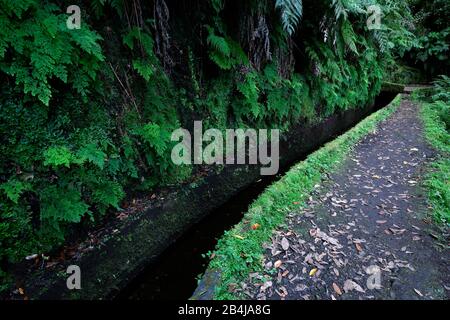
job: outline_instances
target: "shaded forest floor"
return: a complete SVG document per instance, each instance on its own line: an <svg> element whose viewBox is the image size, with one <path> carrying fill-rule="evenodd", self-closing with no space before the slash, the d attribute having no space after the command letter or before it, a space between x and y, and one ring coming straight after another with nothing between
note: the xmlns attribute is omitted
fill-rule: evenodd
<svg viewBox="0 0 450 320"><path fill-rule="evenodd" d="M436 152L424 141L422 124L418 116L418 106L405 98L398 110L379 126L376 132L365 137L348 156L346 162L340 170L329 176L326 182L316 188L304 209L289 216L284 226L274 232L271 243L267 244L264 259L265 273L252 273L242 289L249 299L449 299L450 257L447 244L449 238L432 222L421 183L426 164L434 159Z"/></svg>

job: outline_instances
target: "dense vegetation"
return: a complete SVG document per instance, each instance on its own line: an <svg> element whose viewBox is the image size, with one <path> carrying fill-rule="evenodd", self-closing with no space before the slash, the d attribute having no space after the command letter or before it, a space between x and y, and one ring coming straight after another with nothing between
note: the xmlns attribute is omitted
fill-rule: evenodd
<svg viewBox="0 0 450 320"><path fill-rule="evenodd" d="M265 251L263 244L268 242L272 235L272 231L286 220L286 216L304 206L315 187L321 183L330 172L335 172L345 164L346 156L351 152L355 145L367 135L375 131L379 122L383 121L397 109L401 102L401 97L397 96L388 108L382 109L366 118L353 128L308 156L306 160L299 163L289 170L283 178L269 187L250 207L243 220L226 233L218 242L210 268L214 270L220 270L221 276L220 281L215 289L215 299L236 299L237 295L229 290L230 286L246 279L247 275L261 269L261 257Z"/></svg>
<svg viewBox="0 0 450 320"><path fill-rule="evenodd" d="M110 210L119 209L126 195L160 186L181 183L196 172L189 166L176 167L170 160L170 133L180 126L190 128L194 119L202 119L206 126L215 128L252 127L260 128L275 127L286 129L293 123L315 121L339 111L372 103L380 90L382 81L407 81L405 74L416 76L422 68L427 79L448 71L448 5L447 1L339 0L264 0L260 1L194 0L172 1L110 0L76 1L0 0L0 78L2 83L0 101L0 282L10 265L33 253L47 252L65 240L105 218ZM81 29L67 29L66 7L72 4L80 5L82 16ZM366 8L378 2L383 14L380 29L370 30L366 21L371 18ZM401 68L397 67L399 58L405 58Z"/></svg>
<svg viewBox="0 0 450 320"><path fill-rule="evenodd" d="M433 209L433 214L436 221L450 225L450 122L450 77L444 76L435 81L432 89L423 90L419 90L414 93L416 99L421 105L421 116L423 120L425 129L425 135L430 144L440 152L440 157L434 162L425 182L428 192L428 198Z"/></svg>

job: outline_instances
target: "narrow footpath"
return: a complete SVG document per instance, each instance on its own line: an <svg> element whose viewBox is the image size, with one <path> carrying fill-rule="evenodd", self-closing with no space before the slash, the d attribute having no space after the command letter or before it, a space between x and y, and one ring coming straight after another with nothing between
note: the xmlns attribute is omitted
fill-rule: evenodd
<svg viewBox="0 0 450 320"><path fill-rule="evenodd" d="M404 97L402 104L395 113L379 125L376 132L365 137L353 150L340 170L328 177L312 194L305 209L290 214L284 226L275 231L272 237L272 243L266 244L264 261L265 273L252 273L242 288L248 299L283 299L287 300L336 299L448 299L450 287L450 256L448 248L448 238L432 221L426 202L425 191L421 185L426 164L435 157L436 153L425 141L421 122L418 116L418 106Z"/></svg>

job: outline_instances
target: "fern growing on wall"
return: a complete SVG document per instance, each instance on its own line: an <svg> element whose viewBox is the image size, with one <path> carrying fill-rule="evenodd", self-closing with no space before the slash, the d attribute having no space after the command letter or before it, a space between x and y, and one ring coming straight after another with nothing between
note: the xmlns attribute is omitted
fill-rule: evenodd
<svg viewBox="0 0 450 320"><path fill-rule="evenodd" d="M300 22L303 13L303 9L302 0L276 0L275 7L279 9L281 13L281 19L283 26L284 30L290 35L294 34L296 28Z"/></svg>
<svg viewBox="0 0 450 320"><path fill-rule="evenodd" d="M240 64L248 64L248 59L246 55L239 44L231 38L217 35L212 27L207 26L208 35L207 40L210 49L209 52L209 56L212 61L223 70L229 70L233 67Z"/></svg>
<svg viewBox="0 0 450 320"><path fill-rule="evenodd" d="M151 36L139 28L134 26L123 38L123 43L127 46L132 50L135 48L135 42L137 42L139 46L141 46L143 50L143 57L136 58L132 60L133 67L138 73L141 76L147 81L149 81L151 76L153 75L158 64L157 59L154 53L154 42Z"/></svg>
<svg viewBox="0 0 450 320"><path fill-rule="evenodd" d="M90 83L96 80L98 71L104 58L98 43L102 38L87 27L79 29L69 30L66 25L67 16L63 14L57 6L46 3L42 4L38 1L32 0L13 2L5 0L1 0L0 7L4 10L0 10L0 71L13 77L17 85L23 87L23 92L39 99L43 104L48 105L52 96L52 89L51 80L56 79L69 84L85 99L89 91ZM23 14L26 10L27 14Z"/></svg>
<svg viewBox="0 0 450 320"><path fill-rule="evenodd" d="M81 7L94 9L82 15L82 29L68 30L65 23L68 16L60 1L24 0L20 1L0 0L0 149L0 269L30 254L47 252L61 243L72 228L88 228L121 206L127 193L142 189L147 194L153 187L178 183L192 178L192 167L177 167L170 160L171 147L175 144L169 138L174 129L191 126L193 119L203 119L205 128L253 127L286 129L299 121L316 121L336 111L364 105L372 101L380 89L386 62L397 53L405 52L413 41L415 35L406 33L407 6L392 0L377 1L384 9L383 30L369 31L366 26L368 0L196 1L194 7L190 1L178 0L164 6L164 15L155 14L155 2L112 0L77 1ZM164 42L166 58L173 62L168 69L158 51L158 41ZM269 57L272 52L274 58L255 65L254 56ZM180 3L184 5L183 10L172 10ZM5 273L0 270L0 284Z"/></svg>

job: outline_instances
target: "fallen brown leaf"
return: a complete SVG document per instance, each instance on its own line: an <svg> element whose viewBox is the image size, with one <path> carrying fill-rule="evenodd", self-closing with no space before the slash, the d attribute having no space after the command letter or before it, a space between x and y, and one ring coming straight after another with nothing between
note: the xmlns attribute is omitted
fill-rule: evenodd
<svg viewBox="0 0 450 320"><path fill-rule="evenodd" d="M335 283L332 284L334 291L337 293L335 294L342 295L342 292L338 285Z"/></svg>
<svg viewBox="0 0 450 320"><path fill-rule="evenodd" d="M281 245L284 251L287 251L289 248L289 242L284 236L281 241Z"/></svg>
<svg viewBox="0 0 450 320"><path fill-rule="evenodd" d="M360 285L353 281L349 279L345 281L344 286L343 288L345 292L349 292L355 290L359 292L364 293L365 292Z"/></svg>

